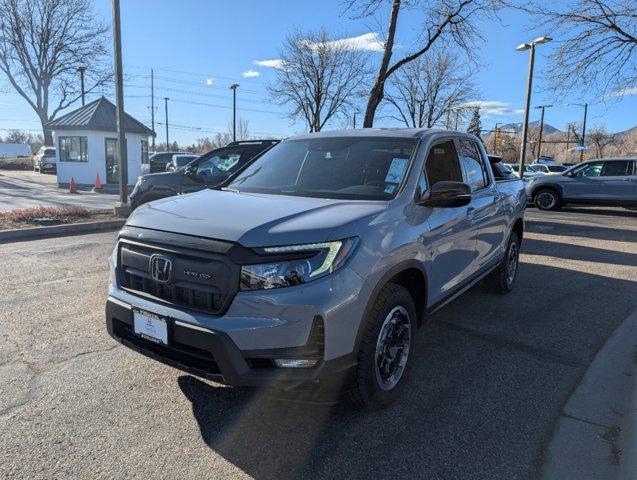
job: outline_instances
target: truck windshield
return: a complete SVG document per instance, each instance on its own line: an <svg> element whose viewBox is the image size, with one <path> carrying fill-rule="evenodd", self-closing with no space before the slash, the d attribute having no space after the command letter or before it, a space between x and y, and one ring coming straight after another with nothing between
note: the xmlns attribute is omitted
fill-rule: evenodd
<svg viewBox="0 0 637 480"><path fill-rule="evenodd" d="M240 191L260 193L314 197L371 200L386 200L394 197L406 174L417 140L413 138L387 138L334 137L292 140L282 142L265 153L231 182L227 187Z"/></svg>

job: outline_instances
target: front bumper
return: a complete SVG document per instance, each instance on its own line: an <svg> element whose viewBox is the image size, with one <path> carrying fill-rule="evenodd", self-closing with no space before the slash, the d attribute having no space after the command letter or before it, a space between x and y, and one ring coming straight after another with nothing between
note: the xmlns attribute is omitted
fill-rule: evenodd
<svg viewBox="0 0 637 480"><path fill-rule="evenodd" d="M195 375L232 386L271 387L301 394L307 394L332 392L337 395L342 385L350 379L356 365L355 356L351 354L327 361L321 359L315 368L285 369L275 367L272 358L293 358L293 354L302 354L321 346L315 344L321 341L311 334L305 347L259 350L240 350L230 336L224 332L195 325L173 318L169 318L169 346L157 345L133 334L133 314L131 305L109 296L106 306L106 323L108 332L116 341L153 359ZM323 325L323 318L315 317L313 331Z"/></svg>

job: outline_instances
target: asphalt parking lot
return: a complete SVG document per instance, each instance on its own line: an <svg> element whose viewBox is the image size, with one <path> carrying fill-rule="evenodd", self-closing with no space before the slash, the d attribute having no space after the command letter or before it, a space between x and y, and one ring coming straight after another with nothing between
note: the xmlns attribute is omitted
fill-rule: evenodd
<svg viewBox="0 0 637 480"><path fill-rule="evenodd" d="M401 399L382 412L360 412L343 403L333 407L301 405L268 399L263 392L228 388L194 378L118 346L105 332L103 310L108 272L106 258L114 246L115 232L0 245L0 478L200 478L431 478L460 479L483 478L512 479L537 478L556 421L563 406L599 348L621 322L637 309L637 214L619 209L566 209L560 212L528 211L520 277L513 293L504 297L486 294L478 286L434 315L417 336L414 369Z"/></svg>
<svg viewBox="0 0 637 480"><path fill-rule="evenodd" d="M47 174L42 174L31 171L18 171L0 170L0 211L7 211L41 206L54 207L80 206L90 209L112 209L114 204L118 200L118 196L113 194L106 194L84 191L74 194L69 193L67 189L57 188L57 175Z"/></svg>

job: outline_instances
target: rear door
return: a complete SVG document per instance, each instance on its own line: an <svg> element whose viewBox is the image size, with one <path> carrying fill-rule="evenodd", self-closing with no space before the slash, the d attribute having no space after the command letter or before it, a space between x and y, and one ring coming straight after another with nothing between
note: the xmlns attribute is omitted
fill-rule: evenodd
<svg viewBox="0 0 637 480"><path fill-rule="evenodd" d="M429 224L429 231L423 232L422 241L429 250L431 261L428 295L429 306L434 305L449 295L475 272L475 266L477 230L468 213L469 206L452 208L418 207L428 210L427 220ZM464 181L461 167L453 139L439 140L430 147L425 164L425 171L423 176L425 180L423 188L429 188L439 181Z"/></svg>
<svg viewBox="0 0 637 480"><path fill-rule="evenodd" d="M472 193L472 201L468 208L467 214L471 224L471 228L477 230L476 251L477 268L480 269L498 260L504 240L505 228L506 228L501 199L498 189L490 174L480 147L472 139L459 138L457 142L460 161L463 169L466 182L470 185Z"/></svg>
<svg viewBox="0 0 637 480"><path fill-rule="evenodd" d="M634 198L635 192L635 184L632 180L633 166L633 160L605 160L603 164L602 172L600 177L601 185L598 199L604 202L621 204Z"/></svg>

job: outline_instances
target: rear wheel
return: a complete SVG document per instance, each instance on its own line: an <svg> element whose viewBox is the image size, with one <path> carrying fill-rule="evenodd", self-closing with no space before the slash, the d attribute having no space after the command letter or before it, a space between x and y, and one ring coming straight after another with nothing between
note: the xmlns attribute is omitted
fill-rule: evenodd
<svg viewBox="0 0 637 480"><path fill-rule="evenodd" d="M355 378L346 390L346 397L349 402L359 407L378 409L390 404L396 399L404 384L410 365L410 356L413 356L413 337L416 326L416 310L414 302L408 290L401 286L390 283L382 289L367 319L364 333L358 353L358 364Z"/></svg>
<svg viewBox="0 0 637 480"><path fill-rule="evenodd" d="M535 193L534 199L534 203L537 208L541 210L558 210L561 206L561 199L559 193L555 190L551 188L542 188Z"/></svg>
<svg viewBox="0 0 637 480"><path fill-rule="evenodd" d="M507 247L505 254L498 268L491 273L485 280L485 285L490 292L494 293L503 294L508 293L513 289L513 285L517 276L519 263L519 255L520 243L517 233L512 232Z"/></svg>

